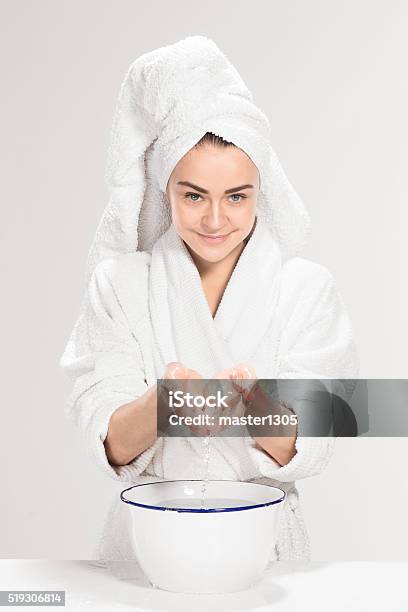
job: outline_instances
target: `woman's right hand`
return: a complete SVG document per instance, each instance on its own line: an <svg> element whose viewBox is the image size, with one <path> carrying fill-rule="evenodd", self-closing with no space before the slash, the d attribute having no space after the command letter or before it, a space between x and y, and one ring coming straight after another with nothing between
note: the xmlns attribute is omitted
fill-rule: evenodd
<svg viewBox="0 0 408 612"><path fill-rule="evenodd" d="M180 362L171 362L166 365L164 374L162 379L181 379L185 380L190 379L200 379L202 378L199 373L192 369L190 369L185 366Z"/></svg>
<svg viewBox="0 0 408 612"><path fill-rule="evenodd" d="M201 410L185 406L174 409L169 408L168 394L165 392L181 389L186 393L191 392L193 396L201 392L204 394L204 389L197 381L202 380L201 375L196 371L189 368L180 362L172 362L167 364L162 379L170 383L162 382L161 389L162 397L161 399L162 403L159 410L159 416L166 412L166 416L163 419L166 429L169 427L167 419L170 415L175 414L179 416L186 417L194 416L201 413ZM206 435L206 428L201 426L191 425L186 426L193 432L199 435ZM187 382L183 382L183 385L172 384L171 380L194 381L191 386L191 391Z"/></svg>

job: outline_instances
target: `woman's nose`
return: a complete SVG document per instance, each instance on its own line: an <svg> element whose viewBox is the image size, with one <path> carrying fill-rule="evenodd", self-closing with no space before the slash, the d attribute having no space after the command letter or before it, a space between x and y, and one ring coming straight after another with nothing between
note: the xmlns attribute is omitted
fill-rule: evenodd
<svg viewBox="0 0 408 612"><path fill-rule="evenodd" d="M225 223L226 217L221 204L217 202L215 203L211 203L203 218L203 223L209 228L213 230L217 230L221 228Z"/></svg>

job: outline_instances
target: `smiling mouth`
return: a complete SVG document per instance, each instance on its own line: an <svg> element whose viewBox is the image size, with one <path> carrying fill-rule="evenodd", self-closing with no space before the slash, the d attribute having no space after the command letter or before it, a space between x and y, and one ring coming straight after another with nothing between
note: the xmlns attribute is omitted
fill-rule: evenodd
<svg viewBox="0 0 408 612"><path fill-rule="evenodd" d="M229 233L224 235L209 235L201 234L199 233L198 235L205 238L212 239L220 239L225 238L230 235Z"/></svg>
<svg viewBox="0 0 408 612"><path fill-rule="evenodd" d="M227 241L228 237L232 234L230 233L223 235L208 235L197 233L203 244L205 244L208 246L215 246L220 245Z"/></svg>

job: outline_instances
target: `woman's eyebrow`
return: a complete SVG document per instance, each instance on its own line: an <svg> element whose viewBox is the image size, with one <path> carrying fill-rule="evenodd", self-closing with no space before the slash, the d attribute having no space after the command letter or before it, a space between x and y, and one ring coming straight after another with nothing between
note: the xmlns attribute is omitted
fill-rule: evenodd
<svg viewBox="0 0 408 612"><path fill-rule="evenodd" d="M202 193L208 194L210 192L209 191L205 189L195 185L187 181L179 181L178 180L177 185L181 185L190 187ZM227 194L246 189L250 189L255 187L254 186L250 184L246 184L238 187L228 189L223 193Z"/></svg>

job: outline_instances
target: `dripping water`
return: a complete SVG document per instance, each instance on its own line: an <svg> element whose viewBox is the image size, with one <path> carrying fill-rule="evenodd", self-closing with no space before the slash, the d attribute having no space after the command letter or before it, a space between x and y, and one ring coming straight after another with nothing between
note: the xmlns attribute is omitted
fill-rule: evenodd
<svg viewBox="0 0 408 612"><path fill-rule="evenodd" d="M207 489L207 485L209 478L209 463L211 446L210 439L211 434L209 433L203 441L204 445L204 476L202 484L201 493L201 506L200 510L204 508L205 504Z"/></svg>

